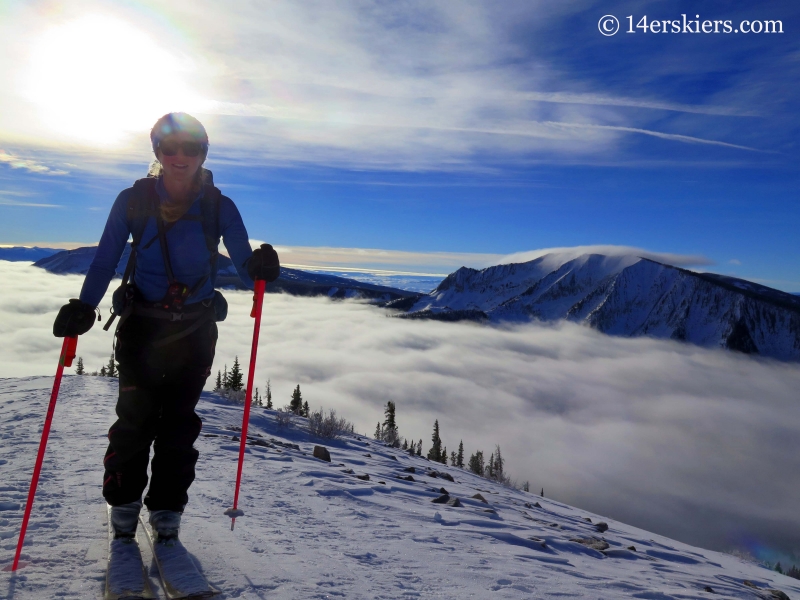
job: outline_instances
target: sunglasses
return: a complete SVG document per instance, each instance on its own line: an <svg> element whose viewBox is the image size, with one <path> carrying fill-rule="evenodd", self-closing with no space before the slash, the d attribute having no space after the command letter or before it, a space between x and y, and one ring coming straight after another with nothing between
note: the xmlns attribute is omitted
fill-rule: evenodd
<svg viewBox="0 0 800 600"><path fill-rule="evenodd" d="M196 157L207 152L208 146L204 143L193 141L175 142L177 141L163 141L158 143L158 147L165 156L175 156L180 149L185 157Z"/></svg>

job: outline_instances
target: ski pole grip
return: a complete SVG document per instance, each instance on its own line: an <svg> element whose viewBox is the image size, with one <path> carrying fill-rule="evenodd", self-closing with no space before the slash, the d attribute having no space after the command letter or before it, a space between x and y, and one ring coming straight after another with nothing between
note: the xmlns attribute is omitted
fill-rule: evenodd
<svg viewBox="0 0 800 600"><path fill-rule="evenodd" d="M256 318L256 313L258 298L265 293L266 285L266 280L256 279L254 283L255 283L254 295L253 300L253 304L250 315L251 318Z"/></svg>
<svg viewBox="0 0 800 600"><path fill-rule="evenodd" d="M76 335L75 337L67 337L65 346L64 351L64 367L72 367L73 360L76 356L77 343L78 339Z"/></svg>

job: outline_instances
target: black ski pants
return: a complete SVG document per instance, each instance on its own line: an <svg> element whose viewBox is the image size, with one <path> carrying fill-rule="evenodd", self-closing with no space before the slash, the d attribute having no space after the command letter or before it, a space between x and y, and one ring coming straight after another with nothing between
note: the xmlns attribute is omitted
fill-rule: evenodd
<svg viewBox="0 0 800 600"><path fill-rule="evenodd" d="M172 322L133 314L123 323L117 334L116 358L119 364L119 397L116 407L117 419L108 432L109 444L104 460L103 496L112 507L140 500L148 482L147 468L150 461L150 446L154 447L150 486L143 503L151 510L183 510L188 501L187 492L195 477L195 467L199 454L193 445L201 430L202 422L194 410L211 369L217 337L217 324L210 318L191 334L158 348L153 348L153 341L185 330L192 322Z"/></svg>

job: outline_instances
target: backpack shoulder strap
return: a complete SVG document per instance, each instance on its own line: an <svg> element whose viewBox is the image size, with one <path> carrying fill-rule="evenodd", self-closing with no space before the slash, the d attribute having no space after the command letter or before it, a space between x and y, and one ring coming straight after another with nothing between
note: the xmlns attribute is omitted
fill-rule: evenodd
<svg viewBox="0 0 800 600"><path fill-rule="evenodd" d="M152 216L156 215L155 191L156 179L151 177L136 180L133 186L133 190L128 202L127 213L128 222L130 226L132 237L132 247L136 248L141 241L142 236L148 220Z"/></svg>
<svg viewBox="0 0 800 600"><path fill-rule="evenodd" d="M201 202L201 206L202 226L207 248L212 258L212 262L216 264L216 258L218 254L218 247L221 234L219 220L221 197L221 193L219 189L212 185L204 185L204 192Z"/></svg>

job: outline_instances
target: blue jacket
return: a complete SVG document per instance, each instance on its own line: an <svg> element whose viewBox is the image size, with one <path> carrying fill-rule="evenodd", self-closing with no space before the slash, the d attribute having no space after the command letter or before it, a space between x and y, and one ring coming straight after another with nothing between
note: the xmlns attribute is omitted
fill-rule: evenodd
<svg viewBox="0 0 800 600"><path fill-rule="evenodd" d="M208 279L202 287L186 301L187 305L213 297L216 273L211 273L210 255L206 245L201 220L179 220L166 234L172 269L176 279L192 288L199 280L208 275ZM89 269L80 294L80 300L96 308L105 293L114 274L129 237L132 226L127 217L128 202L133 188L128 188L119 194L112 208L93 261ZM163 299L169 285L159 240L144 248L152 238L157 237L156 219L150 218L145 227L137 254L134 284L147 302L155 302ZM219 228L223 241L240 278L245 285L252 290L254 284L248 275L244 264L252 253L247 232L237 208L231 199L223 195L220 199ZM169 198L162 181L159 177L156 190L162 202ZM191 215L201 215L199 193L187 213Z"/></svg>

